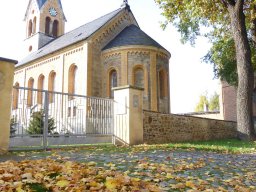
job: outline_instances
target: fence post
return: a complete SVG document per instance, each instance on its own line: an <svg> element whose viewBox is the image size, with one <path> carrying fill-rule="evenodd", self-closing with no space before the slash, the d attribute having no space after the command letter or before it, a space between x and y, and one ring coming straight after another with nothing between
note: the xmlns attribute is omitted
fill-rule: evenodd
<svg viewBox="0 0 256 192"><path fill-rule="evenodd" d="M126 86L114 88L114 144L118 144L137 145L143 143L143 90L144 89L128 85Z"/></svg>
<svg viewBox="0 0 256 192"><path fill-rule="evenodd" d="M48 146L48 139L47 141L48 133L48 125L49 121L48 123L49 115L49 93L48 91L44 91L45 95L44 111L44 126L43 131L44 129L43 134L43 148L46 150Z"/></svg>
<svg viewBox="0 0 256 192"><path fill-rule="evenodd" d="M17 61L4 58L0 57L0 151L2 150L4 151L8 151L9 147L10 137L10 128L11 110L11 106L12 100L11 102L12 94L12 90L14 74L14 66L17 62Z"/></svg>

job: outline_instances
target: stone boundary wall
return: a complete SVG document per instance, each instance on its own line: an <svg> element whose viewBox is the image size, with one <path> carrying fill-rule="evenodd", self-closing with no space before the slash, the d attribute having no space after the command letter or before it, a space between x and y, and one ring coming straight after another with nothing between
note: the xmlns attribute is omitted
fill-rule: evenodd
<svg viewBox="0 0 256 192"><path fill-rule="evenodd" d="M198 117L210 119L223 120L224 120L222 115L221 115L220 111L205 111L203 112L199 112L183 113L176 114L179 115L190 116L194 117Z"/></svg>
<svg viewBox="0 0 256 192"><path fill-rule="evenodd" d="M214 140L221 139L236 138L237 134L236 127L236 122L228 121L217 120L195 117L181 115L167 114L163 114L155 112L147 111L143 111L143 131L144 143L149 144L160 144L172 142L200 141Z"/></svg>
<svg viewBox="0 0 256 192"><path fill-rule="evenodd" d="M193 115L189 115L187 116L197 117L211 119L219 120L223 120L223 116L219 113L206 113L204 114L193 114L195 115L191 114Z"/></svg>

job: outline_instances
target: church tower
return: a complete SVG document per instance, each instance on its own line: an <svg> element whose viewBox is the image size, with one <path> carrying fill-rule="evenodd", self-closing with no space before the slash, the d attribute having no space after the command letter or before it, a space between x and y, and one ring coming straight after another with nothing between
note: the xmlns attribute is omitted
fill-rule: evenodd
<svg viewBox="0 0 256 192"><path fill-rule="evenodd" d="M35 51L36 51L54 39L64 34L65 30L65 25L66 19L62 7L61 0L29 0L29 3L26 12L24 20L26 23L26 28L25 51L26 55Z"/></svg>

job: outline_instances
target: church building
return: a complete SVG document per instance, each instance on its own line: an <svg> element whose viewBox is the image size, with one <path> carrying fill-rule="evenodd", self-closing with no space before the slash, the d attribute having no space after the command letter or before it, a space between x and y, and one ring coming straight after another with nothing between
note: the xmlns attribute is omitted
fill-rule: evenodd
<svg viewBox="0 0 256 192"><path fill-rule="evenodd" d="M120 8L102 16L71 31L65 33L65 22L67 21L62 6L61 0L30 0L25 14L26 30L25 48L27 52L27 56L16 65L14 80L14 86L31 88L72 94L106 98L113 98L113 92L112 88L130 85L143 88L144 92L143 108L147 110L170 113L169 65L169 61L171 54L162 46L141 30L136 20L127 1L125 0ZM33 95L37 98L33 102L29 93L27 96L27 107L32 107L35 103L42 104L42 97ZM13 101L13 108L17 107L17 102Z"/></svg>

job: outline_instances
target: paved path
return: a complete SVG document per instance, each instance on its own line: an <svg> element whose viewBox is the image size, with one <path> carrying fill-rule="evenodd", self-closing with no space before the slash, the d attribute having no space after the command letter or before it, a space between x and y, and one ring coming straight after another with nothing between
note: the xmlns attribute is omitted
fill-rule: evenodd
<svg viewBox="0 0 256 192"><path fill-rule="evenodd" d="M0 157L0 161L10 160L35 159L39 159L49 157L57 160L59 159L73 161L90 163L95 162L97 167L104 167L108 169L116 170L124 172L131 176L142 179L155 182L160 186L167 191L178 190L184 191L188 187L193 188L193 186L202 187L203 190L212 188L215 191L242 191L256 191L256 154L235 155L193 151L176 151L168 149L150 150L144 150L128 149L124 148L111 150L98 148L93 149L83 149L56 151L29 153L14 154Z"/></svg>

